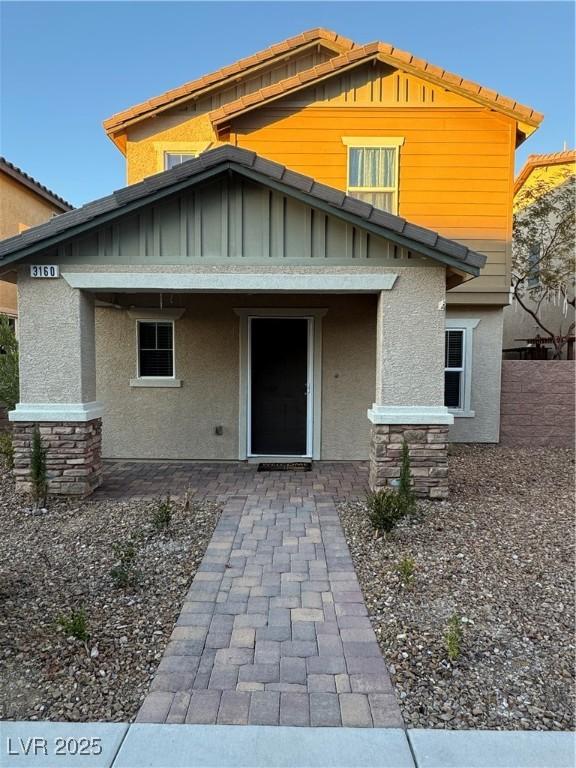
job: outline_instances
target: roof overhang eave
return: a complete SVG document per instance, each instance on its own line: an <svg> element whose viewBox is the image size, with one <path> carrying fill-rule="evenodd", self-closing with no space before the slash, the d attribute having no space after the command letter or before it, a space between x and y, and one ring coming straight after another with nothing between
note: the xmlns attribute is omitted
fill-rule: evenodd
<svg viewBox="0 0 576 768"><path fill-rule="evenodd" d="M231 171L262 185L298 200L306 205L315 208L373 234L388 240L415 253L432 259L452 269L475 277L479 275L486 258L482 255L469 251L464 261L383 226L375 224L362 217L326 202L304 191L298 190L256 170L230 160L224 161L194 175L193 180L194 185ZM108 222L130 213L139 208L179 192L191 186L191 179L188 177L180 181L120 206L54 235L30 244L0 260L0 269L6 265L52 247Z"/></svg>

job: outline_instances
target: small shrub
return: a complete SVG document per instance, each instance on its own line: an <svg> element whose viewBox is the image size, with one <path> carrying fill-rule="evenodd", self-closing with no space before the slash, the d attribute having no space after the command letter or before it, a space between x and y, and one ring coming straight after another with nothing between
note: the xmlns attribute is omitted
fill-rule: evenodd
<svg viewBox="0 0 576 768"><path fill-rule="evenodd" d="M117 559L117 562L110 572L112 578L116 587L121 588L135 587L138 583L140 578L140 573L136 568L135 563L137 551L136 544L132 541L128 541L124 543L114 543L113 549Z"/></svg>
<svg viewBox="0 0 576 768"><path fill-rule="evenodd" d="M87 642L89 638L87 615L82 607L76 610L73 609L69 614L58 617L58 624L64 631L67 637L71 636L83 642Z"/></svg>
<svg viewBox="0 0 576 768"><path fill-rule="evenodd" d="M409 556L405 556L399 563L397 567L397 572L403 584L408 588L413 587L416 567L415 560Z"/></svg>
<svg viewBox="0 0 576 768"><path fill-rule="evenodd" d="M366 502L368 507L368 512L369 518L374 528L378 531L385 533L392 531L393 529L406 513L405 503L403 499L397 491L390 489L384 489L367 494Z"/></svg>
<svg viewBox="0 0 576 768"><path fill-rule="evenodd" d="M0 314L0 402L9 410L13 410L19 400L19 363L18 344L12 321L5 314Z"/></svg>
<svg viewBox="0 0 576 768"><path fill-rule="evenodd" d="M414 512L416 507L416 500L412 484L411 466L408 445L404 439L402 446L400 474L398 492L402 498L406 509L406 514L410 514Z"/></svg>
<svg viewBox="0 0 576 768"><path fill-rule="evenodd" d="M169 528L171 523L172 516L173 502L172 503L169 493L164 501L160 501L156 509L153 514L152 523L153 527L158 531Z"/></svg>
<svg viewBox="0 0 576 768"><path fill-rule="evenodd" d="M35 505L38 508L46 506L47 494L48 486L46 460L47 449L43 444L40 432L38 425L35 425L32 436L31 460L30 473L32 488L32 494Z"/></svg>
<svg viewBox="0 0 576 768"><path fill-rule="evenodd" d="M5 465L9 469L13 469L14 465L14 447L11 433L5 432L0 434L0 453Z"/></svg>
<svg viewBox="0 0 576 768"><path fill-rule="evenodd" d="M461 652L461 647L463 636L462 626L460 617L455 612L449 619L446 632L444 638L444 645L448 655L448 658L453 662L458 658Z"/></svg>

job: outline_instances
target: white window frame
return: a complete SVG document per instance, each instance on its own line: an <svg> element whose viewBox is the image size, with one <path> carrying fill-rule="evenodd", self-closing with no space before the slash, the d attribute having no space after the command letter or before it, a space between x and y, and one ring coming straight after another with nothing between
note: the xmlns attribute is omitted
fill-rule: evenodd
<svg viewBox="0 0 576 768"><path fill-rule="evenodd" d="M365 193L377 193L381 192L392 193L393 197L392 213L398 215L399 192L400 147L404 144L404 137L342 137L342 141L347 149L347 174L346 178L347 188L347 193L352 195L356 192ZM355 148L390 149L395 149L395 187L358 187L349 185L350 175L350 150Z"/></svg>
<svg viewBox="0 0 576 768"><path fill-rule="evenodd" d="M158 141L152 143L156 152L156 171L161 172L165 171L166 167L165 163L167 154L190 154L196 157L211 147L213 143L212 141L181 142L167 141Z"/></svg>
<svg viewBox="0 0 576 768"><path fill-rule="evenodd" d="M455 417L464 418L471 418L475 417L475 412L471 407L472 383L473 353L474 330L478 325L481 320L474 318L458 318L446 318L445 325L445 331L452 330L459 330L463 332L463 343L462 368L449 368L445 367L444 371L461 371L462 373L460 385L461 389L461 406L458 408L447 408Z"/></svg>
<svg viewBox="0 0 576 768"><path fill-rule="evenodd" d="M183 315L184 309L174 310L145 310L129 311L128 316L135 321L136 378L130 379L130 387L174 388L182 386L182 380L176 377L176 334L175 321ZM145 323L170 323L172 327L172 345L173 365L172 376L140 376L139 325Z"/></svg>

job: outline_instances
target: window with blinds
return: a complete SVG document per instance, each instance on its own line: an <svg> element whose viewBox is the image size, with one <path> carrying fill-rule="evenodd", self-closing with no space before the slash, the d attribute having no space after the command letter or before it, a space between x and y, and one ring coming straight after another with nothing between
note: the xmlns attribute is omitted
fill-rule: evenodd
<svg viewBox="0 0 576 768"><path fill-rule="evenodd" d="M174 323L165 321L161 322L138 321L138 377L174 377Z"/></svg>
<svg viewBox="0 0 576 768"><path fill-rule="evenodd" d="M197 154L189 153L178 153L164 152L164 167L166 171L184 162L188 161L197 157Z"/></svg>
<svg viewBox="0 0 576 768"><path fill-rule="evenodd" d="M445 334L445 406L452 409L462 409L464 405L464 329L446 329Z"/></svg>
<svg viewBox="0 0 576 768"><path fill-rule="evenodd" d="M398 147L374 147L350 146L348 150L348 192L351 196L369 203L375 207L393 214L397 214L398 160Z"/></svg>

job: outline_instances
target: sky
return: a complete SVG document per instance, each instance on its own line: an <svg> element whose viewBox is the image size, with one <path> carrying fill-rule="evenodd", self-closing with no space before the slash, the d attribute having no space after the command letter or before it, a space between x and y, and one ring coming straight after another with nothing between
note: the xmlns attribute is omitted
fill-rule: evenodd
<svg viewBox="0 0 576 768"><path fill-rule="evenodd" d="M327 27L362 44L377 39L392 44L453 72L500 92L545 114L544 124L517 150L517 170L530 153L554 152L574 145L574 6L573 2L338 2L318 2L0 2L0 153L76 206L109 193L125 185L125 158L104 133L101 122L110 115L315 26Z"/></svg>

